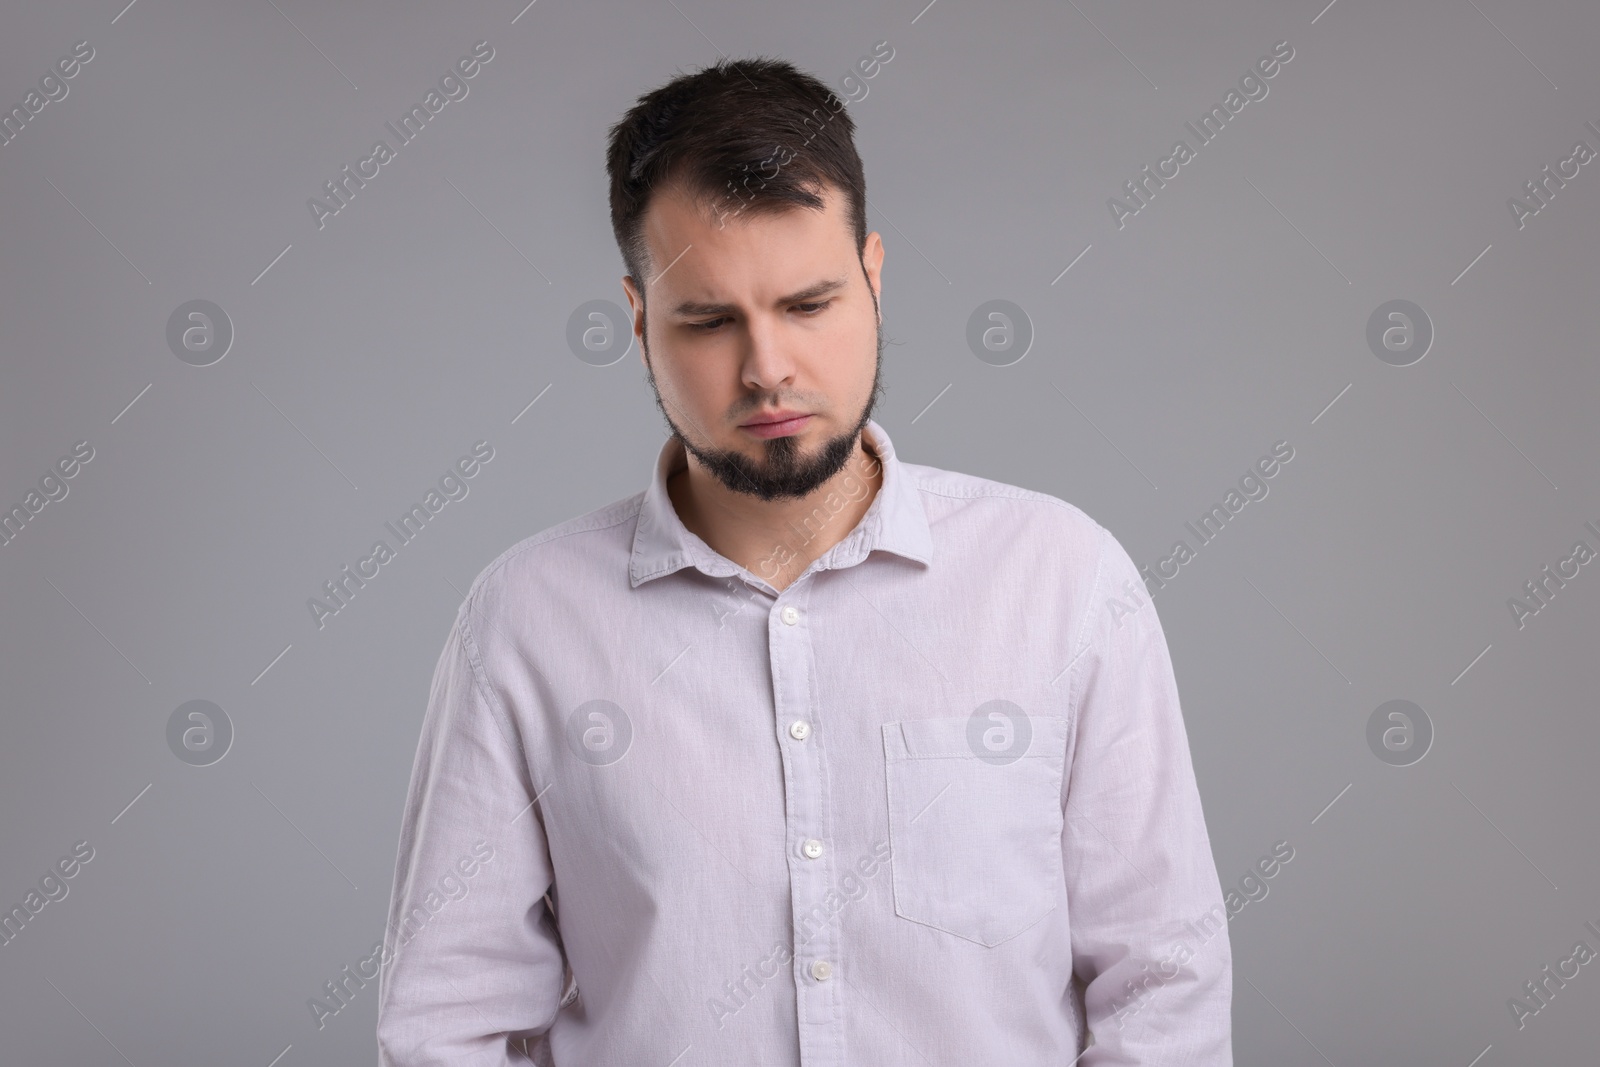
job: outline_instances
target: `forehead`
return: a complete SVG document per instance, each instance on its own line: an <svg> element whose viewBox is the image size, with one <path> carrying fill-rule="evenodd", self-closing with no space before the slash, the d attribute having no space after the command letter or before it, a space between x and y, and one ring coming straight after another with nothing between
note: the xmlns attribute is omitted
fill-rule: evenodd
<svg viewBox="0 0 1600 1067"><path fill-rule="evenodd" d="M698 298L770 295L769 290L783 291L815 280L821 273L838 272L841 264L855 258L853 232L847 221L843 196L831 184L822 188L823 210L796 205L777 212L738 211L741 201L730 191L728 196L695 197L678 185L660 187L645 212L642 231L650 254L648 285L652 296L661 293Z"/></svg>

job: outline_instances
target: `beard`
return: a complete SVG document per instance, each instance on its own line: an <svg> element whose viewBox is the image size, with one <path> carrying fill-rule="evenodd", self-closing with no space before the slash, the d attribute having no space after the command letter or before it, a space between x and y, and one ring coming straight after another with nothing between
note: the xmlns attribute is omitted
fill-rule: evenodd
<svg viewBox="0 0 1600 1067"><path fill-rule="evenodd" d="M877 323L875 367L872 388L852 428L825 441L814 455L803 454L798 434L763 441L763 457L754 461L738 450L700 447L686 435L669 413L658 388L649 359L648 346L644 346L647 375L657 405L672 434L701 465L727 489L767 500L805 497L833 478L852 457L856 442L875 409L882 392L881 370L886 343L881 322Z"/></svg>

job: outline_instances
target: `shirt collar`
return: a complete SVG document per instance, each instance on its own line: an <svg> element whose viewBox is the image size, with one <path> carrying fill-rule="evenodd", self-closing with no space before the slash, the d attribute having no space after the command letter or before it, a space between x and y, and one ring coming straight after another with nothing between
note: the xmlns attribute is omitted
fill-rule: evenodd
<svg viewBox="0 0 1600 1067"><path fill-rule="evenodd" d="M882 463L884 480L858 525L814 564L817 569L851 566L862 561L872 550L879 549L926 564L932 563L932 535L915 476L900 463L888 434L870 418L862 430L863 443ZM681 522L667 491L667 480L674 472L687 466L687 453L680 439L669 437L658 453L639 514L630 561L630 580L633 587L691 565L714 577L750 572L719 554Z"/></svg>

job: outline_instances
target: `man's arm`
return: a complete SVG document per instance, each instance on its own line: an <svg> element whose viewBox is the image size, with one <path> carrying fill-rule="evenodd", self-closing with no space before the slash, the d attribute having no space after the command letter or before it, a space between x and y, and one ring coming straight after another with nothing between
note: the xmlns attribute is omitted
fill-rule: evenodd
<svg viewBox="0 0 1600 1067"><path fill-rule="evenodd" d="M500 1067L509 1063L508 1034L532 1040L552 1025L562 991L565 956L543 896L554 881L540 810L536 809L517 722L491 699L469 621L473 597L459 611L435 670L404 812L384 950L377 1031L381 1063L387 1067Z"/></svg>
<svg viewBox="0 0 1600 1067"><path fill-rule="evenodd" d="M1075 974L1083 983L1087 1027L1094 1041L1077 1067L1180 1065L1187 1067L1231 1067L1232 962L1225 910L1201 806L1165 635L1135 566L1116 539L1102 529L1101 561L1080 658L1063 836Z"/></svg>

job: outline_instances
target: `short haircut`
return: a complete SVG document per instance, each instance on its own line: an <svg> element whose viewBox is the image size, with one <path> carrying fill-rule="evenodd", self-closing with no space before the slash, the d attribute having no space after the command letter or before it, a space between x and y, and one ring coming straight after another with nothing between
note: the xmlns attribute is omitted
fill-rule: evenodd
<svg viewBox="0 0 1600 1067"><path fill-rule="evenodd" d="M645 95L611 128L607 153L612 226L627 270L642 298L652 267L643 236L643 218L653 192L675 185L685 190L695 202L723 219L744 213L775 214L799 207L822 210L824 182L840 190L860 258L866 241L864 170L853 141L854 125L843 100L816 78L777 58L722 60L693 74L682 75Z"/></svg>

